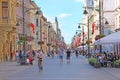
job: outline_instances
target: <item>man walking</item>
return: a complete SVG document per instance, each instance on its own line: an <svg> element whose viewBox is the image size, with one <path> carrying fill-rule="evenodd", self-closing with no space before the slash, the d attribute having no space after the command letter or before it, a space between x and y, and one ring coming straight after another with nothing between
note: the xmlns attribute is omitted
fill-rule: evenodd
<svg viewBox="0 0 120 80"><path fill-rule="evenodd" d="M66 53L67 55L66 54L67 63L70 63L70 59L71 53L70 49L67 49Z"/></svg>

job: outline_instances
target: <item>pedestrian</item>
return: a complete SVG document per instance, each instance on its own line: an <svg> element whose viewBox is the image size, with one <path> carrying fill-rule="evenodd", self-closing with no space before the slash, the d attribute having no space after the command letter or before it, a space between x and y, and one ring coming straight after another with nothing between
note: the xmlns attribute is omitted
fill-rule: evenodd
<svg viewBox="0 0 120 80"><path fill-rule="evenodd" d="M10 59L12 62L13 58L13 52L11 50L10 55Z"/></svg>
<svg viewBox="0 0 120 80"><path fill-rule="evenodd" d="M52 49L50 53L52 58L54 58L54 51Z"/></svg>
<svg viewBox="0 0 120 80"><path fill-rule="evenodd" d="M78 58L78 54L79 54L77 49L75 52L76 58Z"/></svg>
<svg viewBox="0 0 120 80"><path fill-rule="evenodd" d="M17 51L16 50L15 59L17 63L18 66L19 64L19 52Z"/></svg>
<svg viewBox="0 0 120 80"><path fill-rule="evenodd" d="M21 65L22 59L22 50L20 50L19 55L19 62Z"/></svg>
<svg viewBox="0 0 120 80"><path fill-rule="evenodd" d="M34 50L32 50L32 54L34 58L35 57L35 53L36 54Z"/></svg>
<svg viewBox="0 0 120 80"><path fill-rule="evenodd" d="M47 54L47 56L50 57L50 51L48 49Z"/></svg>
<svg viewBox="0 0 120 80"><path fill-rule="evenodd" d="M66 54L67 63L70 63L70 59L71 53L70 49L67 49L66 53L67 55Z"/></svg>
<svg viewBox="0 0 120 80"><path fill-rule="evenodd" d="M61 65L63 62L63 49L60 47L58 50L58 55L60 63Z"/></svg>

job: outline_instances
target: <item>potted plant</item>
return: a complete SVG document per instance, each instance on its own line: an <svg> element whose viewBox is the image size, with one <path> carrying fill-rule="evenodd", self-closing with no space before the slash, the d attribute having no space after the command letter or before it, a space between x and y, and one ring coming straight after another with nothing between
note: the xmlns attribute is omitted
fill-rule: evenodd
<svg viewBox="0 0 120 80"><path fill-rule="evenodd" d="M96 68L100 68L101 66L101 65L98 59L95 59L94 64L95 69Z"/></svg>
<svg viewBox="0 0 120 80"><path fill-rule="evenodd" d="M120 68L120 59L115 61L114 61L113 65L118 68Z"/></svg>
<svg viewBox="0 0 120 80"><path fill-rule="evenodd" d="M89 64L95 67L96 68L100 68L101 66L101 65L98 59L91 57L92 58L88 58Z"/></svg>
<svg viewBox="0 0 120 80"><path fill-rule="evenodd" d="M92 58L88 58L88 60L89 64L93 66L94 64L94 58L90 57Z"/></svg>
<svg viewBox="0 0 120 80"><path fill-rule="evenodd" d="M96 35L95 40L101 39L102 38L106 36L103 34L98 34L100 35Z"/></svg>
<svg viewBox="0 0 120 80"><path fill-rule="evenodd" d="M44 44L44 42L42 41L38 41L38 44Z"/></svg>
<svg viewBox="0 0 120 80"><path fill-rule="evenodd" d="M50 46L51 44L52 43L47 43L47 46Z"/></svg>
<svg viewBox="0 0 120 80"><path fill-rule="evenodd" d="M93 42L89 40L88 40L87 39L86 44L89 44Z"/></svg>
<svg viewBox="0 0 120 80"><path fill-rule="evenodd" d="M23 44L27 39L25 35L24 35L23 34L20 38L20 40Z"/></svg>

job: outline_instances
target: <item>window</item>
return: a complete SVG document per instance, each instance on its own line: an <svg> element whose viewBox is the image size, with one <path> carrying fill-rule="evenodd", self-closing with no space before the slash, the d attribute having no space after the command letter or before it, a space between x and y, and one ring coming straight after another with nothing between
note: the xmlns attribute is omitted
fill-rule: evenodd
<svg viewBox="0 0 120 80"><path fill-rule="evenodd" d="M8 14L9 16L8 7L8 2L2 2L2 16L3 22L6 21L8 21Z"/></svg>
<svg viewBox="0 0 120 80"><path fill-rule="evenodd" d="M36 25L38 28L38 19L36 19Z"/></svg>

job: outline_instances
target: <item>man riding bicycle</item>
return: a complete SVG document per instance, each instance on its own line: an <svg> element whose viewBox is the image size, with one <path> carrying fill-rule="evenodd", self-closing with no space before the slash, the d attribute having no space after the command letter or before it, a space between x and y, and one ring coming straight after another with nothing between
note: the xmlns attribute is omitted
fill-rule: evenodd
<svg viewBox="0 0 120 80"><path fill-rule="evenodd" d="M38 64L39 72L41 70L42 72L43 68L43 57L44 55L42 50L40 50L37 52Z"/></svg>

